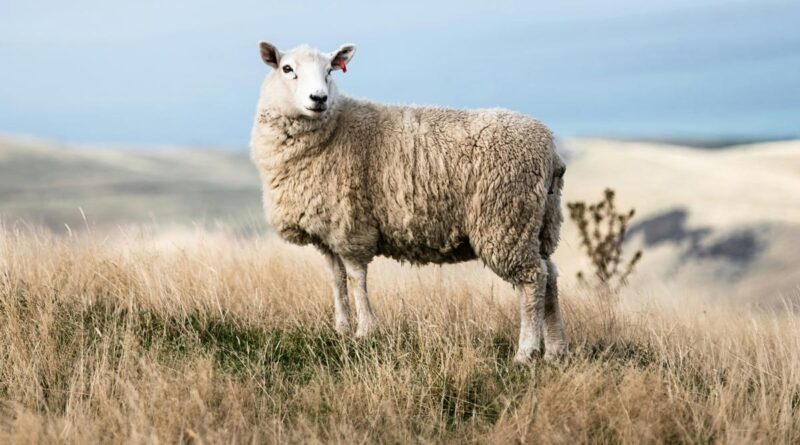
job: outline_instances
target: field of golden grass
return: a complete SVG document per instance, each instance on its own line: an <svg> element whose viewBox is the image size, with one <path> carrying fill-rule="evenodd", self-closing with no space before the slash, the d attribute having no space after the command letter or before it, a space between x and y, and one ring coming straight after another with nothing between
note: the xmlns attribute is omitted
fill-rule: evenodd
<svg viewBox="0 0 800 445"><path fill-rule="evenodd" d="M35 229L0 229L0 443L276 443L280 442L371 443L443 442L472 443L800 443L800 316L788 301L784 309L768 311L692 301L691 297L641 294L634 300L616 301L563 285L562 300L571 352L564 361L520 366L512 363L518 326L515 292L478 264L414 268L379 259L370 270L371 297L383 328L366 341L336 335L332 325L332 304L322 259L313 250L287 246L272 238L200 230L164 235L138 229L112 235L85 233L60 238Z"/></svg>

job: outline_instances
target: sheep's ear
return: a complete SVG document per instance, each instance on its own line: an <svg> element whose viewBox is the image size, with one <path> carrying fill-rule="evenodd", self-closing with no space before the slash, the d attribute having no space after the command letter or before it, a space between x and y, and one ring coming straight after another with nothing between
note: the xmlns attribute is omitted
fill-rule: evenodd
<svg viewBox="0 0 800 445"><path fill-rule="evenodd" d="M260 52L262 59L265 63L273 68L277 68L281 57L282 56L279 50L273 45L264 41L259 42Z"/></svg>
<svg viewBox="0 0 800 445"><path fill-rule="evenodd" d="M331 53L331 65L334 70L340 69L346 72L347 68L345 68L354 55L356 48L355 44L345 44L335 51Z"/></svg>

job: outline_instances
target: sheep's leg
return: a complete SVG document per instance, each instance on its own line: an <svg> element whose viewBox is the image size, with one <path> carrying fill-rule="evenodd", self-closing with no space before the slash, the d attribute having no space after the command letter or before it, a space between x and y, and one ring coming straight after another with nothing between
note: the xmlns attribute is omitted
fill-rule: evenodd
<svg viewBox="0 0 800 445"><path fill-rule="evenodd" d="M547 260L547 282L545 294L544 310L545 324L545 359L554 359L562 357L568 352L564 331L564 326L560 310L557 283L558 272L552 261Z"/></svg>
<svg viewBox="0 0 800 445"><path fill-rule="evenodd" d="M529 362L534 357L539 356L541 352L545 313L545 294L547 282L547 267L544 260L540 260L531 274L531 282L519 284L520 308L520 333L518 349L514 360L521 363Z"/></svg>
<svg viewBox="0 0 800 445"><path fill-rule="evenodd" d="M349 321L350 311L347 282L347 276L344 264L342 260L338 255L328 252L323 252L327 259L330 267L332 282L331 280L334 302L335 325L337 332L344 334L350 332L350 325Z"/></svg>
<svg viewBox="0 0 800 445"><path fill-rule="evenodd" d="M354 284L353 288L358 324L356 333L356 337L365 337L373 330L376 323L376 318L373 312L368 298L367 287L367 264L344 260L345 267L349 278Z"/></svg>

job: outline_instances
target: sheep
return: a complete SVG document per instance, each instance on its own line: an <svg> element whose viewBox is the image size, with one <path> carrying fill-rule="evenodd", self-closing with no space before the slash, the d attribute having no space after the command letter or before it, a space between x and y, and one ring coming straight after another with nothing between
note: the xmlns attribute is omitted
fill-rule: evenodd
<svg viewBox="0 0 800 445"><path fill-rule="evenodd" d="M279 236L290 243L316 246L326 258L330 269L337 332L350 332L348 278L352 284L357 317L356 337L366 336L377 326L367 293L367 267L374 257L380 255L415 264L459 262L478 259L518 290L521 322L516 362L527 362L543 353L546 359L561 357L568 351L558 301L557 270L550 257L557 246L562 218L560 200L565 164L556 152L551 131L537 120L504 109L464 110L435 107L385 105L340 95L331 76L333 71L345 71L357 48L349 43L328 54L305 45L283 52L270 43L260 42L262 61L272 68L262 84L251 140L251 153L263 183L263 200L266 217Z"/></svg>

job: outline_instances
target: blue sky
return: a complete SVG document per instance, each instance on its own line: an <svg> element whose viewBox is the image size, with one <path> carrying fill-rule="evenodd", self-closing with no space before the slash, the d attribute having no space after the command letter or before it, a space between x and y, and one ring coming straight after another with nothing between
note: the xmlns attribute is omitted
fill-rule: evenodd
<svg viewBox="0 0 800 445"><path fill-rule="evenodd" d="M328 51L345 42L355 42L359 49L346 74L338 73L338 86L350 95L395 103L433 104L460 107L506 107L524 112L547 122L560 136L593 135L670 137L769 136L800 134L800 5L797 1L631 0L542 2L462 1L380 3L372 1L343 2L197 1L3 0L0 4L0 132L29 134L74 142L167 143L246 147L259 85L268 68L260 61L256 42L266 39L285 49L304 42Z"/></svg>

